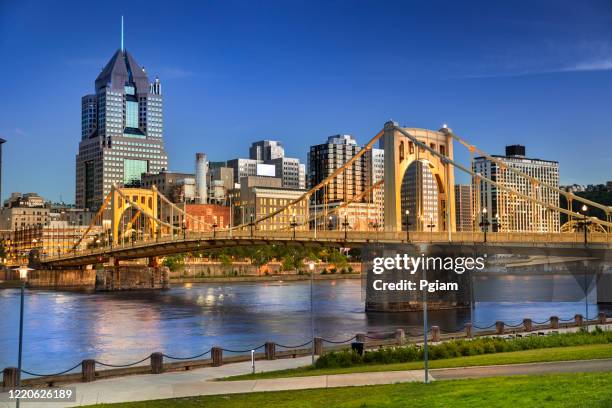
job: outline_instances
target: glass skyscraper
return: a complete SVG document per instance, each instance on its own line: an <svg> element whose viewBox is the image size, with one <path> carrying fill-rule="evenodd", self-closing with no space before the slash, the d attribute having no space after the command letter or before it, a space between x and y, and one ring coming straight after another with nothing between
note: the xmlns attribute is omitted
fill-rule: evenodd
<svg viewBox="0 0 612 408"><path fill-rule="evenodd" d="M118 49L95 81L95 93L82 97L82 132L76 162L76 206L80 208L98 209L113 185L134 186L139 184L142 173L156 173L168 168L167 156L163 144L163 103L161 83L157 77L151 84L145 71L125 49Z"/></svg>

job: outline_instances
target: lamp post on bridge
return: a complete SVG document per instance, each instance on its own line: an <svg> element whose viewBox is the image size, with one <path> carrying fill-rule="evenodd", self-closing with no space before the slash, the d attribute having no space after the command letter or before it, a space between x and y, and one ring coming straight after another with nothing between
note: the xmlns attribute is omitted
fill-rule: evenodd
<svg viewBox="0 0 612 408"><path fill-rule="evenodd" d="M187 231L186 219L187 218L183 217L182 223L183 239L186 240L186 229Z"/></svg>
<svg viewBox="0 0 612 408"><path fill-rule="evenodd" d="M406 234L406 240L408 244L410 241L410 228L411 224L409 220L410 211L407 209L405 212L405 216Z"/></svg>
<svg viewBox="0 0 612 408"><path fill-rule="evenodd" d="M342 222L342 225L344 229L344 240L347 241L347 232L348 228L350 225L348 221L348 217L345 213L343 224Z"/></svg>
<svg viewBox="0 0 612 408"><path fill-rule="evenodd" d="M588 244L588 228L592 223L592 221L588 219L587 215L588 207L584 204L581 208L582 214L583 212L583 217L582 219L577 221L577 224L583 229L584 235L584 245L587 246Z"/></svg>
<svg viewBox="0 0 612 408"><path fill-rule="evenodd" d="M254 220L254 215L252 214L250 214L250 221L249 225L250 229L250 237L253 238Z"/></svg>
<svg viewBox="0 0 612 408"><path fill-rule="evenodd" d="M292 227L293 231L293 240L297 239L296 238L296 228L298 225L298 223L296 221L296 216L294 212L292 215L290 226Z"/></svg>
<svg viewBox="0 0 612 408"><path fill-rule="evenodd" d="M502 226L501 225L499 213L496 213L492 226L492 232L499 232Z"/></svg>
<svg viewBox="0 0 612 408"><path fill-rule="evenodd" d="M430 230L430 243L434 242L433 241L433 228L436 227L433 220L433 215L430 215L429 223L427 226Z"/></svg>
<svg viewBox="0 0 612 408"><path fill-rule="evenodd" d="M213 239L217 238L216 237L216 228L218 227L217 220L217 216L214 216L213 219L212 230L213 228Z"/></svg>
<svg viewBox="0 0 612 408"><path fill-rule="evenodd" d="M479 225L482 229L484 233L484 243L488 242L487 241L487 235L488 227L490 224L487 217L487 208L483 206L481 213L481 221Z"/></svg>

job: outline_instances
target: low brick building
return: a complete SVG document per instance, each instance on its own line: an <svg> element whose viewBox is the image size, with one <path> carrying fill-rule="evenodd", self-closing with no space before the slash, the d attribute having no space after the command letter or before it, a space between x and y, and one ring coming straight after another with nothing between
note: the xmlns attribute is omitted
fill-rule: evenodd
<svg viewBox="0 0 612 408"><path fill-rule="evenodd" d="M230 223L230 208L226 206L211 204L185 204L185 210L188 215L194 217L197 221L187 218L186 222L186 226L189 231L211 231L214 223L220 229L226 228Z"/></svg>

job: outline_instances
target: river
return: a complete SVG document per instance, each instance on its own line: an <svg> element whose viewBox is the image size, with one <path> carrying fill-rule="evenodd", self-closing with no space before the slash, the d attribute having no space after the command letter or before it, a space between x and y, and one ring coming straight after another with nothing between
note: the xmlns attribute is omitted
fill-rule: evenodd
<svg viewBox="0 0 612 408"><path fill-rule="evenodd" d="M26 290L23 367L28 371L45 374L62 371L87 358L113 364L133 362L156 351L178 356L195 355L215 345L234 350L250 349L270 340L285 345L296 345L309 341L311 334L310 285L308 281L279 282L185 284L162 291L144 291L93 293L35 290ZM529 316L536 321L547 320L552 314L567 319L585 311L584 296L571 276L559 276L552 285L549 277L485 277L475 279L475 292L479 299L473 312L475 325L487 326L499 319L514 324ZM361 331L374 336L400 328L413 333L421 332L422 313L365 313L360 279L315 281L313 298L316 335L326 339L344 340ZM0 293L0 368L17 365L19 305L19 289L2 289ZM450 332L470 320L470 310L430 312L430 323ZM589 297L589 315L594 316L598 312L594 290Z"/></svg>

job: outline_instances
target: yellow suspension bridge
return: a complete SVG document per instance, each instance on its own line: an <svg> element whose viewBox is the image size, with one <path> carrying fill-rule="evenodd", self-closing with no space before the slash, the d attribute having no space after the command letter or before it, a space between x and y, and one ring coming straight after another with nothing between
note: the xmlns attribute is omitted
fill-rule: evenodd
<svg viewBox="0 0 612 408"><path fill-rule="evenodd" d="M354 247L372 243L418 243L465 245L485 245L502 248L556 248L560 250L581 249L587 246L608 251L612 246L612 207L594 202L546 183L477 148L445 127L437 131L400 127L396 122L387 122L382 130L377 134L355 155L330 175L296 199L265 213L255 213L245 222L222 226L206 222L173 203L156 189L126 188L113 186L88 228L68 252L44 255L40 262L47 267L69 267L124 260L147 258L154 264L159 256L221 247L260 244ZM531 225L542 225L546 218L565 216L568 221L555 231L489 231L490 224L480 211L486 199L479 191L486 185L493 186L520 205L530 207ZM428 220L423 218L422 208L413 228L404 215L405 194L401 192L406 171L413 163L422 163L432 175L436 186L437 212ZM335 203L328 202L328 190L332 184L344 183L344 193L358 160L374 147L379 142L384 150L385 161L384 178L370 181L364 190ZM468 175L475 189L472 202L471 231L456 231L454 179L456 170ZM474 171L474 155L495 163L501 172L522 180L525 187L521 189ZM358 203L375 213L381 206L385 211L357 228L357 220L348 221L347 210ZM468 150L470 159L469 165L454 160L454 141ZM599 210L605 216L601 219L573 210L576 204ZM567 207L562 208L556 200L546 200L552 195L565 197ZM383 202L377 202L376 197L384 197Z"/></svg>

